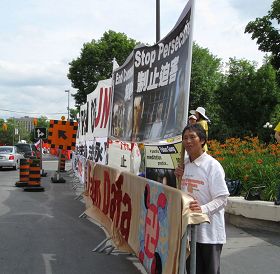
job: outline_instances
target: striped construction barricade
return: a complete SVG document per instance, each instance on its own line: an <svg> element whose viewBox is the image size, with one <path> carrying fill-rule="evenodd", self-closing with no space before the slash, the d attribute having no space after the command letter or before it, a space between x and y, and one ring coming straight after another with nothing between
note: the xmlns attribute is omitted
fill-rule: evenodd
<svg viewBox="0 0 280 274"><path fill-rule="evenodd" d="M61 158L59 162L59 168L60 172L65 172L65 165L66 157L62 152L61 154Z"/></svg>
<svg viewBox="0 0 280 274"><path fill-rule="evenodd" d="M30 159L29 176L28 184L24 189L24 191L32 191L36 192L44 191L44 189L41 185L41 174L40 169L41 171L40 164L40 160L38 159Z"/></svg>
<svg viewBox="0 0 280 274"><path fill-rule="evenodd" d="M19 179L19 181L15 183L15 186L18 187L24 187L28 185L29 177L29 169L30 165L29 160L28 158L22 158L24 159L20 159Z"/></svg>

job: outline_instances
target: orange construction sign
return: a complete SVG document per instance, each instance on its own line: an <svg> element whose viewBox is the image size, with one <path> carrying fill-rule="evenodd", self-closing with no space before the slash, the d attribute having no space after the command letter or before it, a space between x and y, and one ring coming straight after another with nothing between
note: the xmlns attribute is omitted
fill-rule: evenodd
<svg viewBox="0 0 280 274"><path fill-rule="evenodd" d="M68 121L56 120L50 120L50 125L48 135L48 145L49 143L51 148L57 148L65 150L73 150L75 149L76 139L76 135L78 124L77 122Z"/></svg>

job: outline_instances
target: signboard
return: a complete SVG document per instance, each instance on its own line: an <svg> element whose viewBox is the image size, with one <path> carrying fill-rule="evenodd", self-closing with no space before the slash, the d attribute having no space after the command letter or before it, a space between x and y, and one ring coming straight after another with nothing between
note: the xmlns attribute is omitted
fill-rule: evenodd
<svg viewBox="0 0 280 274"><path fill-rule="evenodd" d="M166 185L171 186L176 188L176 178L174 174L174 170L178 165L180 161L181 148L182 146L181 141L173 144L157 145L145 145L145 151L146 173L146 177L150 179L161 183Z"/></svg>
<svg viewBox="0 0 280 274"><path fill-rule="evenodd" d="M47 137L47 129L43 127L37 127L34 129L34 133L35 139L46 139Z"/></svg>
<svg viewBox="0 0 280 274"><path fill-rule="evenodd" d="M50 144L51 148L56 148L66 150L73 150L75 149L76 139L77 126L78 126L77 122L68 121L56 120L50 120L50 125L48 135L48 143Z"/></svg>

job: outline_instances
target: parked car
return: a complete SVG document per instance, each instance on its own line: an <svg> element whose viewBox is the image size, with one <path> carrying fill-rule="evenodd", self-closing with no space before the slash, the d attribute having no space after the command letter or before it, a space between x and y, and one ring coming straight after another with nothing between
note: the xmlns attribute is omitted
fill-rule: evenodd
<svg viewBox="0 0 280 274"><path fill-rule="evenodd" d="M17 169L19 168L20 164L20 159L24 158L23 154L19 153L17 147L15 146L0 146L0 167L2 170L2 167L11 167L16 170Z"/></svg>
<svg viewBox="0 0 280 274"><path fill-rule="evenodd" d="M15 144L15 145L18 149L19 152L23 154L24 158L38 158L39 156L39 151L37 150L35 145L33 144L21 143L17 143L19 144Z"/></svg>

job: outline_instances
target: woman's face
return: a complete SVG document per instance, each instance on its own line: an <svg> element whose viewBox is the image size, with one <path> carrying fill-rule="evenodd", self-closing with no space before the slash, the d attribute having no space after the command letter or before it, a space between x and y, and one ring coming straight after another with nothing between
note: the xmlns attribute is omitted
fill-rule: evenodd
<svg viewBox="0 0 280 274"><path fill-rule="evenodd" d="M196 111L194 115L196 116L197 120L199 120L200 116L200 114Z"/></svg>
<svg viewBox="0 0 280 274"><path fill-rule="evenodd" d="M184 147L187 152L192 160L196 159L198 157L202 154L203 154L203 150L202 147L204 143L204 140L200 140L200 139L196 132L188 130L187 129L184 133L182 142L183 142Z"/></svg>
<svg viewBox="0 0 280 274"><path fill-rule="evenodd" d="M193 125L194 124L196 123L196 119L190 118L189 120L189 124Z"/></svg>

